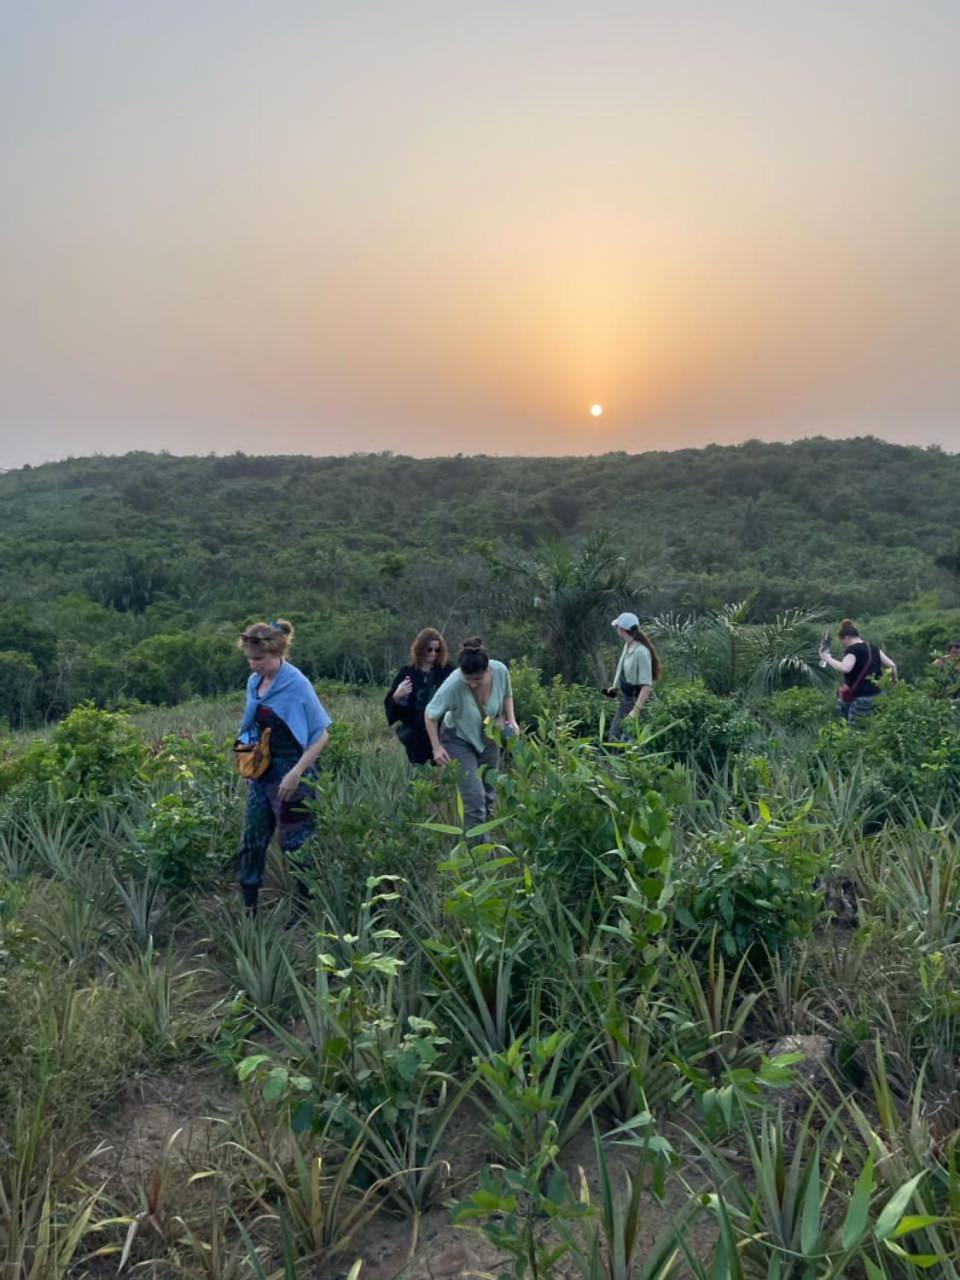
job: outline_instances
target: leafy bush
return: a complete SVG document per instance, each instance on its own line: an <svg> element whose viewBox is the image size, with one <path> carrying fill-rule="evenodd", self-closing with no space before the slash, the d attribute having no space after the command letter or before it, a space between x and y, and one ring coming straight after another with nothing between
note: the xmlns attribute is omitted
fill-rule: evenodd
<svg viewBox="0 0 960 1280"><path fill-rule="evenodd" d="M47 782L58 797L64 799L106 796L124 790L138 777L146 758L146 751L140 735L124 713L101 710L89 703L75 708L54 730L49 740L32 742L17 763L14 775L15 781L28 781L33 778Z"/></svg>
<svg viewBox="0 0 960 1280"><path fill-rule="evenodd" d="M512 751L510 766L498 782L506 822L500 835L514 851L555 881L563 901L580 909L588 903L603 872L617 861L618 834L628 831L632 821L647 811L647 791L662 792L672 801L687 779L640 750L599 751L590 743L559 737L548 744L529 737Z"/></svg>
<svg viewBox="0 0 960 1280"><path fill-rule="evenodd" d="M676 878L675 919L682 934L698 936L717 930L721 944L728 955L741 954L760 942L771 952L780 950L791 941L809 934L823 902L813 883L826 868L827 858L818 852L817 827L811 817L809 801L791 814L773 815L765 802L759 801L759 820L752 822L730 819L719 831L709 831L694 839L680 860Z"/></svg>
<svg viewBox="0 0 960 1280"><path fill-rule="evenodd" d="M684 763L691 760L706 773L714 773L724 766L734 754L742 750L759 726L755 718L734 698L726 698L710 692L700 680L689 683L667 687L650 706L647 723L655 737L655 748Z"/></svg>
<svg viewBox="0 0 960 1280"><path fill-rule="evenodd" d="M790 732L803 733L814 733L834 715L834 698L818 689L795 687L777 691L764 701L763 709L775 724Z"/></svg>
<svg viewBox="0 0 960 1280"><path fill-rule="evenodd" d="M581 684L565 684L560 676L556 676L548 683L543 683L541 670L525 658L510 664L510 670L515 704L521 721L543 738L552 737L559 727L571 730L583 737L597 737L601 712L606 709L608 721L610 708L599 689Z"/></svg>
<svg viewBox="0 0 960 1280"><path fill-rule="evenodd" d="M818 736L813 755L825 769L845 777L859 770L863 779L860 805L863 815L875 823L890 818L897 820L924 811L940 811L953 805L960 792L960 711L954 702L902 684L887 690L876 702L873 712L852 731L842 723L825 724Z"/></svg>
<svg viewBox="0 0 960 1280"><path fill-rule="evenodd" d="M147 816L137 829L136 836L137 845L148 869L162 887L173 890L188 890L207 886L223 861L216 843L217 822L202 794L193 788L164 795L151 804Z"/></svg>
<svg viewBox="0 0 960 1280"><path fill-rule="evenodd" d="M866 763L873 768L879 781L892 795L919 805L936 808L941 799L960 794L960 720L957 707L950 702L933 698L904 685L888 691L880 700L864 734L863 756Z"/></svg>

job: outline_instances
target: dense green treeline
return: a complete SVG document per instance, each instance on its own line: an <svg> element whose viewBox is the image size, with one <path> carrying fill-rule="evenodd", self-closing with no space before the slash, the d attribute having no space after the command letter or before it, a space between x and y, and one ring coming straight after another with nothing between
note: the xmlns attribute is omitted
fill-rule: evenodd
<svg viewBox="0 0 960 1280"><path fill-rule="evenodd" d="M739 446L589 458L394 457L175 457L143 454L71 460L0 475L0 677L0 715L15 725L57 715L87 697L109 704L125 699L161 703L235 687L243 672L232 643L238 627L255 616L289 615L297 624L297 661L315 677L379 681L400 656L412 630L431 620L452 632L482 629L505 657L527 654L543 663L536 619L505 611L490 579L490 554L527 552L552 538L576 543L599 529L608 529L630 570L629 602L645 614L700 611L750 595L758 622L794 605L873 618L926 595L910 625L928 624L919 644L935 645L944 639L929 610L957 603L958 544L954 528L960 459L933 449L907 448L867 439Z"/></svg>

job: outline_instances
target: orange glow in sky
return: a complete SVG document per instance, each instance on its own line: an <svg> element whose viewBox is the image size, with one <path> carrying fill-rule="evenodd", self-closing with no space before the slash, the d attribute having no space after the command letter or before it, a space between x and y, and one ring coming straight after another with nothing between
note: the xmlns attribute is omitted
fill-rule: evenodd
<svg viewBox="0 0 960 1280"><path fill-rule="evenodd" d="M95 451L254 452L567 453L863 433L960 449L960 106L953 56L960 34L960 5L883 0L690 3L527 3L316 6L301 0L270 7L174 0L159 6L55 1L6 8L0 22L0 134L7 191L0 231L0 467ZM583 414L599 397L617 412Z"/></svg>

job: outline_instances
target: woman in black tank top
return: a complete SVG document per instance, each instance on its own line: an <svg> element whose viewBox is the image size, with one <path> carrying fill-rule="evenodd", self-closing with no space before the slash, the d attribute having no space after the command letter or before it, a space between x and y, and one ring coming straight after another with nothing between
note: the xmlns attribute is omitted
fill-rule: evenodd
<svg viewBox="0 0 960 1280"><path fill-rule="evenodd" d="M875 698L882 693L879 681L885 668L891 670L893 682L897 680L896 664L878 647L863 640L855 623L847 618L840 623L839 635L845 651L841 659L834 659L825 645L820 652L821 663L841 673L842 682L838 692L837 712L850 722L873 712Z"/></svg>

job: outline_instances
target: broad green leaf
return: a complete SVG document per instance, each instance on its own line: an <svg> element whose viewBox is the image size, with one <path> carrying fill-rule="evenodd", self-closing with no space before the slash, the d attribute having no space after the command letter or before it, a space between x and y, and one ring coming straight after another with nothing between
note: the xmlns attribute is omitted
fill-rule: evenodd
<svg viewBox="0 0 960 1280"><path fill-rule="evenodd" d="M918 1184L924 1175L925 1171L921 1171L902 1186L894 1193L880 1215L874 1227L874 1235L879 1240L883 1240L892 1235Z"/></svg>
<svg viewBox="0 0 960 1280"><path fill-rule="evenodd" d="M275 1067L268 1074L263 1087L262 1095L265 1102L275 1102L281 1097L287 1087L288 1079L288 1071L282 1067Z"/></svg>
<svg viewBox="0 0 960 1280"><path fill-rule="evenodd" d="M242 1082L246 1081L261 1065L270 1061L269 1055L265 1054L256 1054L242 1060L237 1069L238 1079Z"/></svg>

